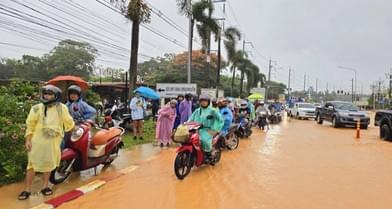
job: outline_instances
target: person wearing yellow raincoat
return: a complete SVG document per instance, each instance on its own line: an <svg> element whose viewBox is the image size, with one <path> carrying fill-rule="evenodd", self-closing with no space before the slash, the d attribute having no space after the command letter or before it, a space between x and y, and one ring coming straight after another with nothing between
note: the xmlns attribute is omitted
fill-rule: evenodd
<svg viewBox="0 0 392 209"><path fill-rule="evenodd" d="M42 88L41 94L41 103L33 106L26 120L26 131L25 136L26 140L25 145L28 152L28 162L26 176L26 189L19 195L18 199L23 200L28 199L31 193L31 186L36 172L40 172L43 173L43 188L40 192L45 196L53 194L52 190L48 186L50 172L58 166L60 162L61 154L60 145L64 135L64 132L68 132L72 130L74 126L74 122L65 105L60 103L61 95L61 90L55 86L51 85L47 85Z"/></svg>
<svg viewBox="0 0 392 209"><path fill-rule="evenodd" d="M212 150L212 138L214 133L220 132L224 125L224 121L219 112L208 105L211 101L209 95L201 95L199 98L200 107L195 110L188 121L192 121L197 122L202 124L201 130L199 128L199 133L201 141L203 151L206 152L206 156L209 157Z"/></svg>

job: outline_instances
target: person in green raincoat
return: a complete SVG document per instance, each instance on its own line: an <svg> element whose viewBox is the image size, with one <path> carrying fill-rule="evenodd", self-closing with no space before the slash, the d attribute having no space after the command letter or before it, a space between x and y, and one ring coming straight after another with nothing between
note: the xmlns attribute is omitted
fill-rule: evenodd
<svg viewBox="0 0 392 209"><path fill-rule="evenodd" d="M195 110L188 121L191 122L191 121L201 123L203 127L199 131L202 147L203 151L206 152L207 157L212 150L212 137L218 132L220 132L224 124L224 121L220 114L216 109L212 108L209 104L211 100L208 95L200 95L199 100L200 107Z"/></svg>
<svg viewBox="0 0 392 209"><path fill-rule="evenodd" d="M55 169L59 165L61 156L60 144L63 138L65 132L71 131L74 127L74 122L65 105L60 102L61 98L61 90L55 86L51 85L47 85L42 88L41 95L41 103L34 105L31 109L26 121L25 145L28 152L28 160L26 176L26 185L25 189L18 197L19 200L24 200L28 199L31 193L31 186L36 172L43 173L43 188L40 192L46 196L53 194L52 189L48 187L48 182L51 171Z"/></svg>
<svg viewBox="0 0 392 209"><path fill-rule="evenodd" d="M255 120L256 116L255 107L252 102L247 99L246 100L248 104L248 106L250 110L250 120L253 121Z"/></svg>

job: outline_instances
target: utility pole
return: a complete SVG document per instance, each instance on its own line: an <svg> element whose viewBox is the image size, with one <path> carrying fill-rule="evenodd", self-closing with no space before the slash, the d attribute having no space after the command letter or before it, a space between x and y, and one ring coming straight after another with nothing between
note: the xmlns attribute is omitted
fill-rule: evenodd
<svg viewBox="0 0 392 209"><path fill-rule="evenodd" d="M211 59L210 55L211 49L211 31L208 31L208 35L207 50L207 71L208 87L211 88L210 69L210 65ZM210 18L211 18L212 12L213 11L209 9L208 13L209 17ZM208 0L208 2L211 2L211 0ZM220 31L219 32L220 34ZM219 51L218 52L219 54Z"/></svg>
<svg viewBox="0 0 392 209"><path fill-rule="evenodd" d="M269 60L269 64L268 79L268 83L266 84L265 97L264 99L265 101L266 102L268 98L269 89L271 74L272 67L272 63L271 56Z"/></svg>
<svg viewBox="0 0 392 209"><path fill-rule="evenodd" d="M316 78L316 94L318 94L318 78Z"/></svg>
<svg viewBox="0 0 392 209"><path fill-rule="evenodd" d="M291 67L289 67L289 71L288 86L288 97L290 100L291 92Z"/></svg>
<svg viewBox="0 0 392 209"><path fill-rule="evenodd" d="M218 90L219 86L220 78L221 60L221 34L222 30L220 29L219 28L218 41L218 61L217 66L216 83L216 98L218 98L219 94L219 88ZM224 29L224 22L223 25L222 29Z"/></svg>
<svg viewBox="0 0 392 209"><path fill-rule="evenodd" d="M304 76L304 94L306 91L306 73Z"/></svg>
<svg viewBox="0 0 392 209"><path fill-rule="evenodd" d="M354 78L351 79L352 85L351 89L352 91L352 101L353 103L355 98L353 97L355 97L354 92Z"/></svg>
<svg viewBox="0 0 392 209"><path fill-rule="evenodd" d="M373 102L373 110L375 110L376 109L375 104L376 97L375 94L375 87L376 87L373 83L371 86L372 90Z"/></svg>
<svg viewBox="0 0 392 209"><path fill-rule="evenodd" d="M240 96L242 95L243 89L244 72L242 69L241 71L241 75L240 90ZM253 48L253 46L252 42L246 42L244 38L243 43L243 51L242 49L243 53L243 58L245 58L245 44L250 44Z"/></svg>
<svg viewBox="0 0 392 209"><path fill-rule="evenodd" d="M192 36L193 31L192 18L193 18L191 12L192 8L192 4L191 0L188 0L188 6L190 10L189 19L189 26L188 43L188 54L187 71L187 82L188 84L191 83L191 73L192 55L192 41L193 43Z"/></svg>
<svg viewBox="0 0 392 209"><path fill-rule="evenodd" d="M389 88L388 93L389 105L391 105L392 103L391 99L392 93L392 68L390 69L389 78Z"/></svg>

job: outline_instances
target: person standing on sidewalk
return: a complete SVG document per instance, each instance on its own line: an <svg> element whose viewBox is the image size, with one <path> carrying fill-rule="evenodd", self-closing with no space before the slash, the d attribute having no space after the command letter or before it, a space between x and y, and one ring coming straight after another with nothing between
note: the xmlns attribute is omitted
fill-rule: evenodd
<svg viewBox="0 0 392 209"><path fill-rule="evenodd" d="M54 170L60 163L61 155L60 144L64 136L64 132L68 132L72 130L74 126L74 122L72 116L70 115L66 106L60 102L61 98L61 90L55 86L51 85L45 85L41 91L41 103L34 105L31 109L26 121L25 145L28 152L28 160L26 176L26 186L24 191L19 194L18 199L20 200L24 200L28 199L31 193L31 186L36 172L40 172L43 173L43 188L40 192L46 196L54 194L48 186L49 177L52 170Z"/></svg>
<svg viewBox="0 0 392 209"><path fill-rule="evenodd" d="M172 134L172 131L174 123L176 116L176 107L177 101L173 99L164 107L160 109L158 113L158 117L156 127L156 138L161 147L165 146L163 145L165 144L168 148Z"/></svg>
<svg viewBox="0 0 392 209"><path fill-rule="evenodd" d="M133 131L134 139L136 140L138 136L140 140L143 140L143 127L144 117L146 106L147 106L145 101L144 98L142 98L139 92L135 92L135 97L132 98L130 103L131 115L133 122Z"/></svg>

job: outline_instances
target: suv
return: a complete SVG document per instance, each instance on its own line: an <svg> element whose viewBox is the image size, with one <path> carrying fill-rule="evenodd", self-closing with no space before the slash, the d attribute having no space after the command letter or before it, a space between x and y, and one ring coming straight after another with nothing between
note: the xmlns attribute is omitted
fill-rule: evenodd
<svg viewBox="0 0 392 209"><path fill-rule="evenodd" d="M290 114L291 117L295 117L298 119L307 118L305 119L311 118L315 118L315 112L316 108L313 104L307 103L295 103L293 108L291 109Z"/></svg>
<svg viewBox="0 0 392 209"><path fill-rule="evenodd" d="M364 112L359 110L357 106L352 103L348 102L333 101L331 102L326 102L324 106L316 109L316 119L318 124L322 124L324 120L332 122L333 127L338 128L336 127L347 125L356 125L359 118L360 122L360 128L367 129L370 122L370 117Z"/></svg>

